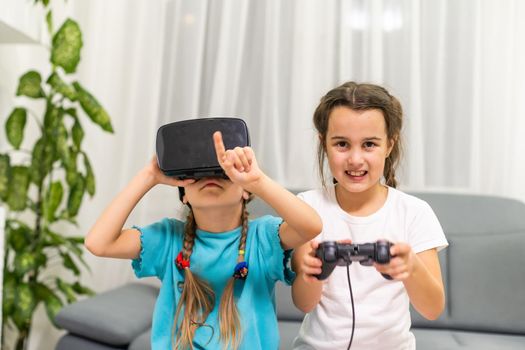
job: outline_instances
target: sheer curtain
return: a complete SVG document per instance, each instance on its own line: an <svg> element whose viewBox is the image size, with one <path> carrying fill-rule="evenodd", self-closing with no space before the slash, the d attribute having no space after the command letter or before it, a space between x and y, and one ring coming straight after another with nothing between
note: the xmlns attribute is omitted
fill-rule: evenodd
<svg viewBox="0 0 525 350"><path fill-rule="evenodd" d="M119 1L86 0L67 3L62 11L78 19L84 34L84 49L78 77L100 100L113 118L115 135L106 135L90 126L86 137L98 183L95 199L85 201L80 218L80 233L86 232L109 201L154 154L155 130L162 124L182 119L217 115L242 117L248 122L254 149L263 168L270 176L289 188L319 187L315 157L316 136L311 121L312 114L321 96L331 88L347 80L365 81L384 85L401 100L405 111L405 159L399 174L403 189L440 190L503 195L525 200L525 188L522 184L525 146L525 111L521 99L525 94L525 50L523 42L525 35L525 3L518 0L467 0L463 1L373 0L282 1L208 0ZM142 225L169 215L181 216L176 190L164 187L150 192L133 213L128 223ZM21 62L31 61L27 49L0 49L0 71L7 78L0 86L0 116L2 123L15 102L7 96L14 96L16 77L32 66L22 67ZM98 292L133 279L129 263L88 257L93 272L85 278ZM42 333L34 336L43 342L49 326L42 322ZM2 135L0 149L6 145Z"/></svg>
<svg viewBox="0 0 525 350"><path fill-rule="evenodd" d="M437 189L506 195L525 200L525 191L519 179L524 169L519 155L525 150L523 138L523 107L518 97L525 92L524 73L521 64L525 51L521 38L525 33L523 21L518 21L525 11L523 2L508 0L419 2L415 0L291 1L273 1L251 2L239 0L233 1L172 2L166 14L167 20L159 124L190 117L216 115L239 115L247 120L251 129L255 151L267 172L289 188L318 187L314 163L315 136L311 123L311 115L321 95L334 86L349 79L383 84L401 99L406 113L405 131L405 161L400 171L402 187L406 189Z"/></svg>

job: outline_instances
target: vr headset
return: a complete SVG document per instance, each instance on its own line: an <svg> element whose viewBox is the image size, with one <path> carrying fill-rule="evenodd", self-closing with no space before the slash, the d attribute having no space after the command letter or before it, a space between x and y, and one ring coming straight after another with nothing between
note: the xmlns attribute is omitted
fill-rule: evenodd
<svg viewBox="0 0 525 350"><path fill-rule="evenodd" d="M207 118L186 120L163 125L158 129L156 141L156 151L159 167L164 174L181 179L211 177L227 177L218 162L214 146L213 134L216 130L221 132L226 149L231 149L238 147L250 146L250 140L247 125L242 119L226 117Z"/></svg>

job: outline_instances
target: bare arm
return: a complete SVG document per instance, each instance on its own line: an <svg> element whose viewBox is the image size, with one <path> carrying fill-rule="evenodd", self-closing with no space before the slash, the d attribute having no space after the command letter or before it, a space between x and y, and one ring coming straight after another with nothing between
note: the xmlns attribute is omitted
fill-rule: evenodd
<svg viewBox="0 0 525 350"><path fill-rule="evenodd" d="M194 180L186 180L182 181L167 177L162 174L158 168L156 159L154 157L146 167L141 170L113 200L100 216L85 238L85 245L89 251L95 255L103 257L122 258L134 259L138 257L141 249L140 235L138 230L134 229L123 229L125 222L134 208L143 196L152 188L158 184L166 184L176 186L184 186Z"/></svg>
<svg viewBox="0 0 525 350"><path fill-rule="evenodd" d="M297 273L297 277L294 281L292 287L292 298L295 306L302 311L306 313L310 312L319 302L321 298L322 288L323 282L318 280L313 276L321 273L321 260L315 257L314 253L320 243L315 241L311 241L296 249L293 255L292 264L293 270Z"/></svg>
<svg viewBox="0 0 525 350"><path fill-rule="evenodd" d="M246 190L258 196L272 207L284 221L280 228L280 233L281 243L284 249L294 248L312 239L319 234L322 229L322 224L321 219L314 209L290 192L265 175L258 166L253 150L249 147L242 148L238 147L232 150L225 150L221 133L216 131L213 136L218 162L232 181L239 184Z"/></svg>
<svg viewBox="0 0 525 350"><path fill-rule="evenodd" d="M316 237L322 229L322 222L317 212L302 200L269 178L265 176L263 177L253 193L257 195L272 207L284 221L280 228L279 233L283 249L288 249L295 248Z"/></svg>
<svg viewBox="0 0 525 350"><path fill-rule="evenodd" d="M445 303L445 296L444 289L439 261L436 249L431 249L415 254L407 243L397 243L391 249L392 255L396 255L388 265L375 265L377 270L390 275L395 279L403 282L409 296L410 302L419 313L426 318L432 320L437 319L444 309Z"/></svg>

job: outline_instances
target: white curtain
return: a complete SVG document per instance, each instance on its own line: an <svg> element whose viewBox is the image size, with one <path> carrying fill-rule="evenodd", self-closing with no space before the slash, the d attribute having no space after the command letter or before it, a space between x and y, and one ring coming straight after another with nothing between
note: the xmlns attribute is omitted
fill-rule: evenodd
<svg viewBox="0 0 525 350"><path fill-rule="evenodd" d="M293 189L318 187L315 153L316 136L311 121L312 114L321 96L331 88L347 80L382 84L401 99L405 112L405 160L399 174L402 189L455 191L509 196L525 201L525 188L522 184L525 146L525 108L521 100L525 94L525 21L525 3L519 0L452 0L430 1L404 0L273 0L257 1L237 0L79 1L67 2L61 12L78 20L84 34L84 45L78 78L104 105L112 117L115 135L104 134L95 127L87 126L86 146L92 158L98 185L95 199L85 201L80 216L80 234L85 233L111 199L154 154L155 131L160 125L177 120L208 116L241 116L248 122L255 151L264 170L283 185ZM47 57L41 48L0 47L0 119L2 123L15 102L16 77L30 68L39 67ZM180 214L177 191L163 186L148 194L134 212L128 223L142 225L166 216ZM134 279L128 262L88 257L93 271L84 278L98 292ZM58 335L43 337L50 329L43 320L34 336L43 344L51 344ZM0 151L7 145L1 135Z"/></svg>

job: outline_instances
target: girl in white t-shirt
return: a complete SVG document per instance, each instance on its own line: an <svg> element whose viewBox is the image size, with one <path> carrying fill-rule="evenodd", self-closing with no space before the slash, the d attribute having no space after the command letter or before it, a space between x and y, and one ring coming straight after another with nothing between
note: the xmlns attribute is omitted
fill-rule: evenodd
<svg viewBox="0 0 525 350"><path fill-rule="evenodd" d="M442 229L433 211L427 203L415 197L396 190L395 168L399 162L401 150L402 109L398 100L382 87L376 85L347 82L324 95L314 114L314 123L319 135L318 162L323 188L298 195L319 213L323 221L323 231L316 239L302 246L294 253L293 265L298 275L292 287L293 303L307 314L294 344L294 349L348 349L351 343L352 349L415 349L415 339L410 330L410 303L426 319L437 319L444 309L445 295L437 251L448 245ZM355 262L349 266L349 277L345 267L336 267L327 280L321 281L314 276L321 273L322 261L314 256L320 241L340 241L357 244L375 242L380 239L385 239L393 243L389 253L394 256L388 264L369 267ZM333 178L333 185L327 186L325 182L324 165L326 158ZM392 280L385 279L382 274L390 275Z"/></svg>

